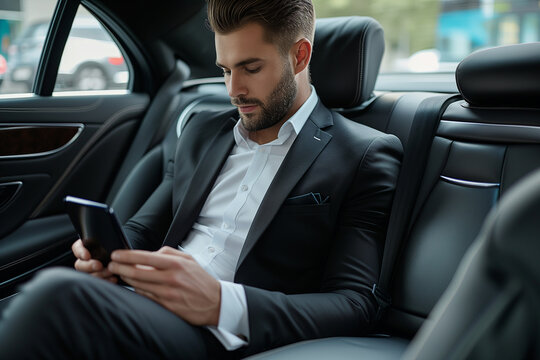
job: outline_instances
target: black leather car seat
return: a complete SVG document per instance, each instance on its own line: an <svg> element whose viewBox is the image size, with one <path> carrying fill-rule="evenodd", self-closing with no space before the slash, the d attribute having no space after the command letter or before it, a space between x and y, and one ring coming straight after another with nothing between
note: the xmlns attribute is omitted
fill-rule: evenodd
<svg viewBox="0 0 540 360"><path fill-rule="evenodd" d="M502 196L499 208L491 214L480 235L468 252L445 295L438 303L428 322L424 325L407 353L408 359L491 359L498 358L527 359L539 358L540 350L538 346L539 330L540 270L537 259L540 249L537 237L540 232L540 171L536 172L510 191L507 190L532 170L540 167L540 55L540 42L494 48L474 53L461 62L456 73L457 84L466 100L444 117L449 123L443 124L443 132L453 138L458 137L469 146L469 156L474 156L490 147L492 154L476 158L470 166L460 166L477 178L482 174L484 182L492 184L481 189L471 183L469 193L482 191L484 196L475 195L475 202L485 208ZM482 215L483 211L474 212L464 208L464 215L475 218ZM469 142L474 139L485 142L474 147ZM471 172L473 166L479 167L482 172ZM471 201L465 201L463 207L470 206Z"/></svg>
<svg viewBox="0 0 540 360"><path fill-rule="evenodd" d="M383 318L378 331L391 337L338 338L319 340L295 344L255 356L253 359L285 359L293 355L299 359L321 359L329 357L340 359L361 358L395 359L400 357L407 344L421 326L448 285L466 251L478 234L487 214L516 182L540 166L540 111L538 78L540 51L540 44L526 44L488 50L471 55L459 65L456 75L457 83L464 100L451 103L444 110L431 146L419 193L413 208L411 220L401 244L401 252L395 267L391 286L392 304ZM393 108L389 114L397 126L403 118L417 115L418 108L411 112L403 112L404 117L398 116ZM365 115L372 118L373 114L369 108ZM393 105L399 105L399 99Z"/></svg>
<svg viewBox="0 0 540 360"><path fill-rule="evenodd" d="M540 232L540 170L537 170L509 191L488 218L480 235L468 251L450 285L407 351L405 359L431 360L446 359L462 360L467 359L485 360L498 359L538 359L540 355L540 307L540 263L537 258L540 253L540 242L537 237Z"/></svg>
<svg viewBox="0 0 540 360"><path fill-rule="evenodd" d="M520 179L540 166L540 114L538 98L540 86L537 80L539 73L540 44L534 43L495 48L474 53L461 62L456 72L456 81L464 100L450 104L443 115L430 151L430 155L419 195L415 205L410 230L394 272L392 291L393 305L385 320L385 328L395 334L411 337L420 326L448 285L466 250L477 236L487 214L500 198Z"/></svg>
<svg viewBox="0 0 540 360"><path fill-rule="evenodd" d="M374 66L373 53L369 48L362 47L368 37L372 44L378 44L376 49L382 49L383 45L382 30L375 20L368 18L334 18L332 19L318 19L317 25L313 58L312 79L323 102L353 120L367 125L384 132L396 135L402 142L405 152L411 151L417 145L410 142L415 120L419 110L425 102L442 96L432 93L415 93L383 94L371 95L380 66ZM275 349L249 358L252 359L326 359L335 357L339 359L359 358L374 359L398 359L410 341L398 337L374 336L372 337L339 337L306 341ZM324 94L332 94L332 99L351 98L359 88L364 89L365 100L357 103L329 101ZM436 100L441 105L429 113L434 117L428 120L436 127L441 112L450 96L443 96L442 101ZM420 177L416 181L410 182L400 192L410 192L412 187L419 185ZM427 132L428 139L426 148L431 144L432 132ZM371 27L377 31L365 31ZM405 166L410 167L404 163L402 167L402 173ZM369 67L363 68L364 64L369 64ZM423 173L423 165L419 170ZM369 84L364 83L368 78ZM324 67L319 62L324 62Z"/></svg>

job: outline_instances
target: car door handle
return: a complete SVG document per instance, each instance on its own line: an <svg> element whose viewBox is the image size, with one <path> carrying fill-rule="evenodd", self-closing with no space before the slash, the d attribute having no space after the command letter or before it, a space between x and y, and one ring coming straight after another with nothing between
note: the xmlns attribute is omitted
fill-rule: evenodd
<svg viewBox="0 0 540 360"><path fill-rule="evenodd" d="M14 182L0 183L0 212L4 210L15 198L20 191L23 185L22 181L12 181Z"/></svg>

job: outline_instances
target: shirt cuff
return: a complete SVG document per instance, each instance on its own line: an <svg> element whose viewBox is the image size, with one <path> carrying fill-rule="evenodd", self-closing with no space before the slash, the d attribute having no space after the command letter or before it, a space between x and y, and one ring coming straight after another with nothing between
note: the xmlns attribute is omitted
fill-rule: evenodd
<svg viewBox="0 0 540 360"><path fill-rule="evenodd" d="M242 285L226 281L220 281L221 287L221 304L219 322L217 327L213 326L207 327L226 349L230 351L237 349L248 344L249 336L249 327L247 309L247 302L245 292Z"/></svg>

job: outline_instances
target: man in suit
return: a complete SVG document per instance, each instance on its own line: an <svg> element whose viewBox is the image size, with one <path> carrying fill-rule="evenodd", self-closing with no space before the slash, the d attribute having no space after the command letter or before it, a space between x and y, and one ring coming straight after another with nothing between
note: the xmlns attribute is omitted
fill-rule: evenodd
<svg viewBox="0 0 540 360"><path fill-rule="evenodd" d="M114 251L111 262L106 268L89 254L79 239L73 246L78 272L57 269L46 271L29 284L10 309L0 327L0 346L9 346L13 356L54 354L53 358L208 358L241 357L300 340L332 336L359 335L369 330L377 306L370 289L377 282L388 217L399 168L402 147L396 138L350 121L327 109L318 99L315 89L310 85L309 68L313 42L314 14L311 0L209 0L208 19L214 32L218 66L223 69L227 90L237 110L220 114L202 113L188 123L179 140L174 163L154 194L125 227L135 250ZM132 287L134 292L113 284L120 279Z"/></svg>

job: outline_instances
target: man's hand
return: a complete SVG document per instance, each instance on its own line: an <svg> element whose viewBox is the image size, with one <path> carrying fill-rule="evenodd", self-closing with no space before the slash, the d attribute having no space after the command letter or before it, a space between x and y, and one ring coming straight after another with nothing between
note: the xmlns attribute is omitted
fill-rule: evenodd
<svg viewBox="0 0 540 360"><path fill-rule="evenodd" d="M169 247L164 247L156 252L151 252L139 250L117 250L112 253L108 269L134 288L136 292L155 301L193 325L218 325L220 312L221 296L221 284L210 275L189 255Z"/></svg>
<svg viewBox="0 0 540 360"><path fill-rule="evenodd" d="M73 243L72 248L73 253L77 259L75 263L75 269L79 271L88 273L93 276L107 280L114 283L118 283L118 278L113 274L106 268L104 268L102 263L98 260L92 259L89 251L84 246L80 239Z"/></svg>

